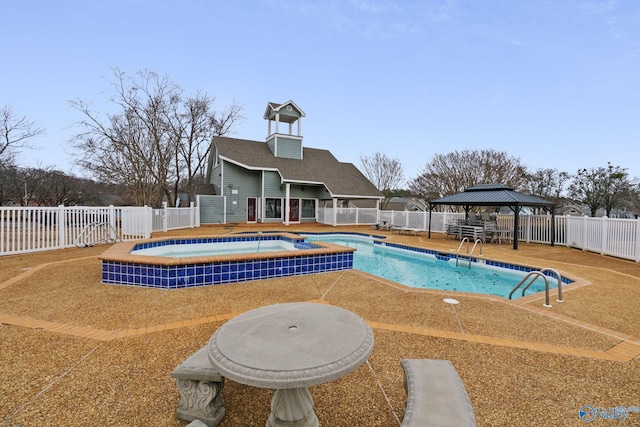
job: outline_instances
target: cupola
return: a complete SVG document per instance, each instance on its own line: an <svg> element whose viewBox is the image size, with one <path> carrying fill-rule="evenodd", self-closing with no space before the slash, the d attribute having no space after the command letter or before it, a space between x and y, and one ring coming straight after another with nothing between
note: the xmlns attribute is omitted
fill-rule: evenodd
<svg viewBox="0 0 640 427"><path fill-rule="evenodd" d="M292 100L281 104L269 102L265 112L264 117L268 122L268 133L266 141L274 156L295 159L302 159L303 153L302 146L301 121L305 114ZM282 132L282 126L286 126L285 132Z"/></svg>

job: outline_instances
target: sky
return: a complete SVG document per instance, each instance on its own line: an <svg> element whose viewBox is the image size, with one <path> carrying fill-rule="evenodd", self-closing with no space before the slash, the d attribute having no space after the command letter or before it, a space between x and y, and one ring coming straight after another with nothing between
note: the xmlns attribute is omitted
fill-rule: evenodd
<svg viewBox="0 0 640 427"><path fill-rule="evenodd" d="M8 105L15 114L34 121L47 132L31 141L35 149L23 150L17 161L21 166L50 167L82 176L69 143L83 117L69 105L72 99L88 101L93 111L104 112L112 108L108 102L114 66L130 75L145 69L169 78L191 96L200 90L215 98L218 111L235 102L243 106L245 119L236 126L233 137L265 141L268 127L263 117L267 103L293 101L307 114L302 123L303 145L331 151L338 160L360 166L360 158L380 152L401 162L406 180L414 179L434 157L455 151L493 149L519 159L529 169L551 168L570 173L611 164L627 169L630 177L640 177L640 3L636 0L234 0L93 0L23 1L0 0L0 38L2 45L0 72L0 107Z"/></svg>

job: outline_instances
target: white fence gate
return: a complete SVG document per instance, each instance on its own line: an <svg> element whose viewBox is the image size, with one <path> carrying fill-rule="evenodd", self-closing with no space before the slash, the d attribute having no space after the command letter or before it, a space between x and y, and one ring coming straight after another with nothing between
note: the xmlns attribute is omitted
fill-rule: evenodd
<svg viewBox="0 0 640 427"><path fill-rule="evenodd" d="M165 201L162 209L152 209L152 231L166 231L175 229L190 228L195 228L200 227L200 214L199 209L195 207L194 202L191 203L189 208L170 208Z"/></svg>

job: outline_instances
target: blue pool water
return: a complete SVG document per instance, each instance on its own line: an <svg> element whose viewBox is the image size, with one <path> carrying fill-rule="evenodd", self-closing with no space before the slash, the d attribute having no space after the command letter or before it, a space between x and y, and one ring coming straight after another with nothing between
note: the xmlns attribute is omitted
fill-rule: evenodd
<svg viewBox="0 0 640 427"><path fill-rule="evenodd" d="M282 240L252 240L248 241L226 242L183 243L179 243L135 249L129 252L134 255L142 255L178 258L178 257L207 256L234 254L259 253L269 252L292 251L299 250L295 243Z"/></svg>
<svg viewBox="0 0 640 427"><path fill-rule="evenodd" d="M373 243L373 239L358 235L320 234L318 235L306 235L308 241L322 240L357 249L353 262L354 268L409 287L487 294L491 294L507 298L510 292L526 275L531 269L523 267L523 271L473 262L469 270L467 260L460 260L458 267L455 258L450 258L450 254L442 254L438 257L435 253L422 253ZM527 291L527 295L545 290L544 280L536 280ZM549 280L550 288L556 286L556 280ZM521 295L519 290L513 297L515 298Z"/></svg>

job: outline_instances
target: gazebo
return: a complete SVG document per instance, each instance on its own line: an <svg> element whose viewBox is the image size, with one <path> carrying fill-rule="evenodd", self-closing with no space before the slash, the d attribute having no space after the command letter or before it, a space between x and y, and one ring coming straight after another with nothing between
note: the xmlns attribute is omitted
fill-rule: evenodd
<svg viewBox="0 0 640 427"><path fill-rule="evenodd" d="M519 214L522 207L540 207L550 212L552 216L551 227L551 245L553 246L555 242L555 203L538 197L529 195L515 191L513 189L502 184L480 184L468 188L460 193L438 199L433 200L429 202L429 208L430 212L429 216L428 237L431 238L431 213L436 205L448 205L463 206L467 218L472 207L477 206L494 206L498 207L507 206L514 212L513 249L517 251L518 247Z"/></svg>

